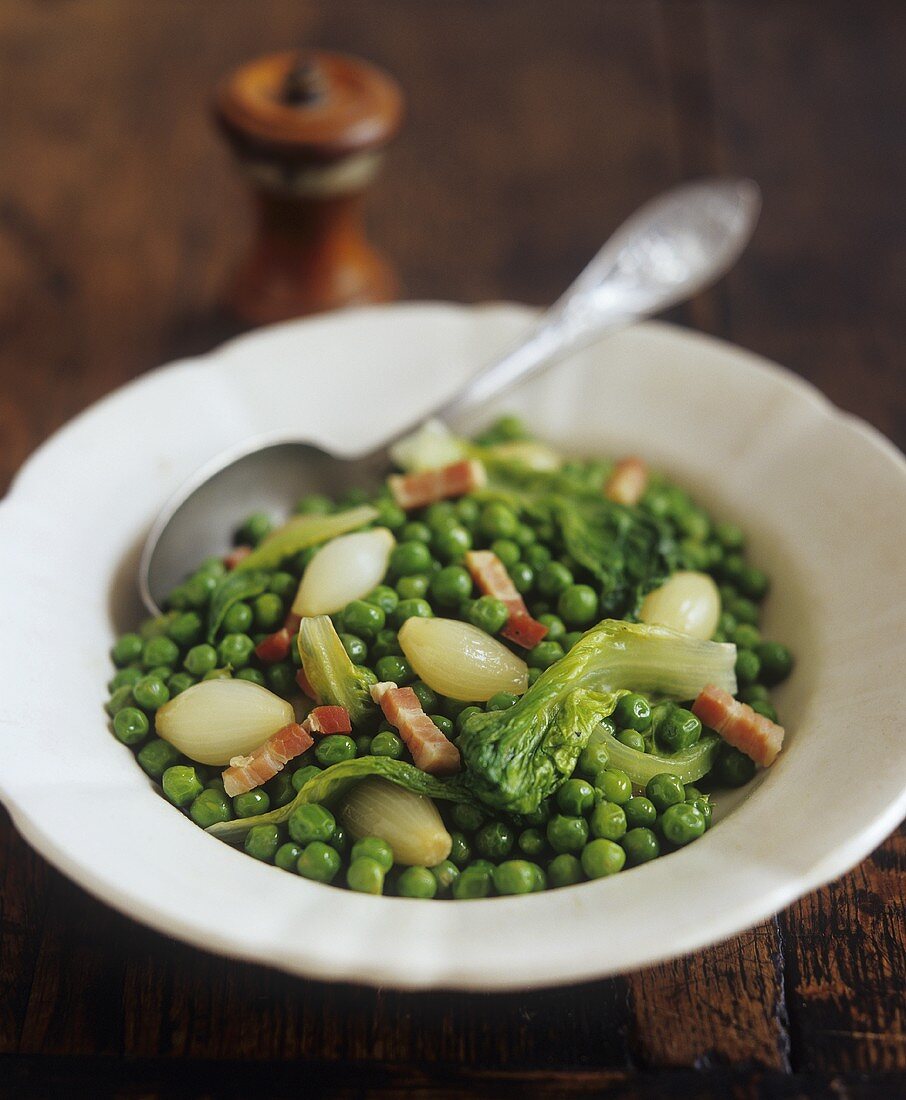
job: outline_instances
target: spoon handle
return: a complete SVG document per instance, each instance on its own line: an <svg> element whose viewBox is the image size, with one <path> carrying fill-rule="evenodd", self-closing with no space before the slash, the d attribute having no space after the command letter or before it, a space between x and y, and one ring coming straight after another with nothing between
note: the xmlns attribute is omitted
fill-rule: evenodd
<svg viewBox="0 0 906 1100"><path fill-rule="evenodd" d="M760 192L755 182L744 179L705 179L675 188L644 205L621 225L562 296L543 315L517 346L473 375L459 393L432 414L446 421L459 418L610 331L661 311L697 293L729 269L750 239L760 210Z"/></svg>

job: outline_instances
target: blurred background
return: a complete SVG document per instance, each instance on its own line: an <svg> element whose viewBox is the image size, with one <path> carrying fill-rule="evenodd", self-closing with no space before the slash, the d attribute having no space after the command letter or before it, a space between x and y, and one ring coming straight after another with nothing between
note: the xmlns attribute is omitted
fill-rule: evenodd
<svg viewBox="0 0 906 1100"><path fill-rule="evenodd" d="M750 175L763 187L764 212L754 240L736 268L713 290L674 312L672 319L761 352L811 379L834 401L906 444L906 389L903 382L906 268L906 2L885 0L296 0L0 0L0 493L31 450L65 420L127 379L174 357L206 351L240 327L223 310L224 288L254 234L248 189L211 117L212 89L233 67L264 52L313 46L349 52L375 62L396 78L406 98L406 118L367 197L368 237L397 265L404 297L476 301L510 298L544 305L556 297L622 219L647 198L686 178L715 173ZM42 863L0 814L0 1056L17 1051L17 1081L42 1080L33 1095L100 1095L118 1073L106 1056L126 1054L147 1089L116 1094L158 1096L155 1058L247 1059L244 1069L190 1071L220 1096L258 1087L253 1062L270 1060L274 1095L299 1086L295 1057L306 1057L351 1087L422 1088L431 1074L399 1065L441 1066L446 1097L457 1092L451 1066L527 1070L514 1089L557 1096L567 1083L556 1067L588 1070L578 1086L621 1089L631 1070L748 1067L776 1075L899 1072L898 1080L871 1095L903 1095L906 1060L902 991L906 849L901 831L855 872L743 937L649 971L570 990L489 999L467 994L420 996L303 983L176 945L98 904ZM699 1095L684 1077L663 1077L659 1096ZM805 1076L795 1095L857 1095L810 1085ZM151 424L122 424L123 448Z"/></svg>

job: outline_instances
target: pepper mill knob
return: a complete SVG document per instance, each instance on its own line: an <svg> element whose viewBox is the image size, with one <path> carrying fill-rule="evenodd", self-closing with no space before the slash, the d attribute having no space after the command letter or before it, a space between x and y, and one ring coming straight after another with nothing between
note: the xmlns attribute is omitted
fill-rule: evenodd
<svg viewBox="0 0 906 1100"><path fill-rule="evenodd" d="M254 194L257 211L257 239L240 265L227 292L228 305L241 320L257 325L347 305L392 300L398 292L395 270L366 241L363 220L363 194L379 168L383 147L399 130L403 107L402 93L394 80L376 67L357 58L320 51L284 52L260 57L234 70L215 91L215 112Z"/></svg>

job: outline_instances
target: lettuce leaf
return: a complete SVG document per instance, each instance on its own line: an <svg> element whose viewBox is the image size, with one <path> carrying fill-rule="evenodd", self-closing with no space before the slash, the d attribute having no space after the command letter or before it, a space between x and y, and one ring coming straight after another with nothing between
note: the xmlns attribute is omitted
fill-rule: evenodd
<svg viewBox="0 0 906 1100"><path fill-rule="evenodd" d="M323 704L343 706L348 711L354 727L377 711L370 694L370 682L365 672L351 661L329 616L303 617L297 639L297 644L306 677Z"/></svg>
<svg viewBox="0 0 906 1100"><path fill-rule="evenodd" d="M606 619L587 632L563 658L547 669L514 706L504 711L477 713L467 720L457 743L464 765L463 781L484 804L509 814L530 814L572 774L578 757L600 721L612 712L621 694L628 690L651 692L679 700L691 699L709 682L735 693L735 646L698 640L665 628Z"/></svg>
<svg viewBox="0 0 906 1100"><path fill-rule="evenodd" d="M405 762L386 757L366 756L338 763L327 768L304 784L291 803L263 814L215 824L205 831L229 843L239 843L253 826L261 824L281 824L286 822L296 807L305 803L331 804L354 783L371 776L380 776L409 790L432 798L458 802L475 802L474 797L464 784L462 775L446 779L436 778Z"/></svg>
<svg viewBox="0 0 906 1100"><path fill-rule="evenodd" d="M221 578L212 594L207 619L207 641L212 644L228 610L237 602L254 598L266 591L270 579L268 574L262 571L238 572L234 570Z"/></svg>
<svg viewBox="0 0 906 1100"><path fill-rule="evenodd" d="M275 569L287 558L303 550L359 528L372 521L379 516L377 510L368 504L328 515L310 514L296 516L272 533L254 550L237 564L233 572L237 574L260 569Z"/></svg>

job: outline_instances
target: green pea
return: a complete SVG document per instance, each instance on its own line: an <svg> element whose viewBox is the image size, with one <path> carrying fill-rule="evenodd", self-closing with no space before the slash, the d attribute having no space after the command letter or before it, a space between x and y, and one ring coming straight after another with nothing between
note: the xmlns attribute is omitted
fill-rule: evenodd
<svg viewBox="0 0 906 1100"><path fill-rule="evenodd" d="M280 845L280 831L277 826L264 824L252 827L247 833L244 840L244 851L254 858L264 862L272 862Z"/></svg>
<svg viewBox="0 0 906 1100"><path fill-rule="evenodd" d="M339 871L341 864L341 856L333 847L322 841L316 840L307 844L298 858L296 868L299 875L310 880L325 883L330 883ZM377 893L381 892L379 888L368 892ZM383 879L383 872L381 872L381 886ZM361 887L352 887L357 890Z"/></svg>
<svg viewBox="0 0 906 1100"><path fill-rule="evenodd" d="M442 606L455 607L463 600L470 596L472 589L472 578L466 569L456 565L449 565L438 571L430 581L430 592L433 599Z"/></svg>
<svg viewBox="0 0 906 1100"><path fill-rule="evenodd" d="M346 853L350 846L350 839L343 827L338 823L335 827L333 835L328 842L333 847L342 855Z"/></svg>
<svg viewBox="0 0 906 1100"><path fill-rule="evenodd" d="M718 540L723 547L728 550L739 550L743 548L745 540L743 530L735 524L723 522L715 524L714 532Z"/></svg>
<svg viewBox="0 0 906 1100"><path fill-rule="evenodd" d="M597 774L594 780L594 786L601 790L606 800L621 805L627 803L632 795L632 784L626 773L618 769L606 768Z"/></svg>
<svg viewBox="0 0 906 1100"><path fill-rule="evenodd" d="M454 506L456 515L461 523L468 527L473 527L478 521L480 510L478 503L470 497L466 496L458 500Z"/></svg>
<svg viewBox="0 0 906 1100"><path fill-rule="evenodd" d="M172 745L158 738L146 743L138 752L137 759L144 771L153 779L160 780L165 771L179 760L180 754Z"/></svg>
<svg viewBox="0 0 906 1100"><path fill-rule="evenodd" d="M452 739L454 735L454 723L449 719L442 715L436 714L430 714L431 719L438 728L448 739Z"/></svg>
<svg viewBox="0 0 906 1100"><path fill-rule="evenodd" d="M145 676L135 684L131 690L136 703L143 709L147 711L155 711L169 700L169 692L165 683L156 677Z"/></svg>
<svg viewBox="0 0 906 1100"><path fill-rule="evenodd" d="M195 678L186 672L180 672L172 675L167 682L167 688L171 699L186 690L197 682Z"/></svg>
<svg viewBox="0 0 906 1100"><path fill-rule="evenodd" d="M582 779L569 779L556 791L556 799L557 805L562 814L575 817L586 813L594 807L595 800L594 789L591 784Z"/></svg>
<svg viewBox="0 0 906 1100"><path fill-rule="evenodd" d="M437 883L439 896L448 896L454 887L456 882L460 876L459 868L451 861L447 859L430 869Z"/></svg>
<svg viewBox="0 0 906 1100"><path fill-rule="evenodd" d="M743 702L751 704L757 701L769 701L770 695L768 688L763 684L752 684L738 691L738 698Z"/></svg>
<svg viewBox="0 0 906 1100"><path fill-rule="evenodd" d="M162 778L162 786L164 794L173 804L181 808L189 806L204 788L194 767L183 765L173 765L164 772Z"/></svg>
<svg viewBox="0 0 906 1100"><path fill-rule="evenodd" d="M683 802L685 797L683 784L677 777L669 773L659 773L651 778L646 785L645 792L646 796L654 805L659 812L666 810L669 806Z"/></svg>
<svg viewBox="0 0 906 1100"><path fill-rule="evenodd" d="M760 671L760 662L755 652L751 650L741 649L737 651L735 670L738 683L744 686L757 681Z"/></svg>
<svg viewBox="0 0 906 1100"><path fill-rule="evenodd" d="M146 669L152 669L158 666L168 666L174 664L179 659L179 646L167 636L159 636L149 639L144 646L142 656L142 663Z"/></svg>
<svg viewBox="0 0 906 1100"><path fill-rule="evenodd" d="M521 556L521 549L518 543L510 538L500 538L495 540L490 544L490 549L500 560L505 568L509 569L519 561Z"/></svg>
<svg viewBox="0 0 906 1100"><path fill-rule="evenodd" d="M178 585L165 597L165 605L168 610L184 610L188 605L185 589L184 585Z"/></svg>
<svg viewBox="0 0 906 1100"><path fill-rule="evenodd" d="M296 514L306 514L310 515L319 514L330 514L333 510L333 504L329 497L322 494L310 494L299 501L296 505L295 510Z"/></svg>
<svg viewBox="0 0 906 1100"><path fill-rule="evenodd" d="M481 533L490 539L510 539L515 535L519 527L519 520L515 513L505 504L498 502L492 502L485 505L480 512L478 523Z"/></svg>
<svg viewBox="0 0 906 1100"><path fill-rule="evenodd" d="M424 520L433 533L458 522L458 518L455 505L449 501L440 501L429 506L424 515Z"/></svg>
<svg viewBox="0 0 906 1100"><path fill-rule="evenodd" d="M258 512L247 517L236 533L237 544L256 546L269 534L273 526L271 519L266 513Z"/></svg>
<svg viewBox="0 0 906 1100"><path fill-rule="evenodd" d="M221 665L229 665L236 669L241 669L248 665L254 650L254 644L251 638L246 634L234 633L225 635L220 642L218 648L218 659Z"/></svg>
<svg viewBox="0 0 906 1100"><path fill-rule="evenodd" d="M623 807L613 802L603 801L594 807L589 817L589 824L591 835L596 838L602 838L613 841L619 840L627 831L627 817Z"/></svg>
<svg viewBox="0 0 906 1100"><path fill-rule="evenodd" d="M450 562L458 561L472 546L472 536L466 527L458 525L453 525L433 534L432 545L437 556L443 560Z"/></svg>
<svg viewBox="0 0 906 1100"><path fill-rule="evenodd" d="M634 693L628 693L620 698L614 711L613 718L618 728L623 729L632 729L643 733L651 727L651 708L644 696Z"/></svg>
<svg viewBox="0 0 906 1100"><path fill-rule="evenodd" d="M525 561L536 573L545 567L551 560L552 555L549 549L539 543L534 543L525 550L524 555Z"/></svg>
<svg viewBox="0 0 906 1100"><path fill-rule="evenodd" d="M621 845L626 855L627 863L631 866L636 866L650 861L660 856L660 844L657 836L652 829L645 827L637 827L629 830L622 839Z"/></svg>
<svg viewBox="0 0 906 1100"><path fill-rule="evenodd" d="M672 707L656 727L655 739L659 747L669 755L690 748L699 741L702 730L702 722L691 712L681 707Z"/></svg>
<svg viewBox="0 0 906 1100"><path fill-rule="evenodd" d="M265 789L271 804L275 809L286 805L293 801L296 791L292 783L292 775L283 770L266 784Z"/></svg>
<svg viewBox="0 0 906 1100"><path fill-rule="evenodd" d="M396 607L400 599L394 589L386 585L381 584L377 586L365 597L365 601L378 607L385 613L385 616L389 615Z"/></svg>
<svg viewBox="0 0 906 1100"><path fill-rule="evenodd" d="M665 838L675 845L682 846L701 836L705 830L705 818L698 808L693 805L685 803L679 803L668 807L663 813L660 819L660 826Z"/></svg>
<svg viewBox="0 0 906 1100"><path fill-rule="evenodd" d="M504 859L511 851L515 839L511 826L501 821L490 821L480 827L475 835L475 847L479 855L490 860L498 861Z"/></svg>
<svg viewBox="0 0 906 1100"><path fill-rule="evenodd" d="M166 683L173 674L173 670L168 666L156 666L147 672L147 677L159 679Z"/></svg>
<svg viewBox="0 0 906 1100"><path fill-rule="evenodd" d="M268 811L270 807L270 800L268 794L259 787L250 791L242 793L234 797L232 801L232 806L235 816L239 818L253 817Z"/></svg>
<svg viewBox="0 0 906 1100"><path fill-rule="evenodd" d="M298 860L302 853L303 849L298 845L292 842L288 842L281 845L277 850L274 857L274 862L276 866L283 870L296 873Z"/></svg>
<svg viewBox="0 0 906 1100"><path fill-rule="evenodd" d="M361 734L355 736L356 752L357 758L374 754L371 752L372 738L370 734Z"/></svg>
<svg viewBox="0 0 906 1100"><path fill-rule="evenodd" d="M580 754L577 764L577 769L587 777L594 777L607 766L609 756L608 749L602 740L588 743Z"/></svg>
<svg viewBox="0 0 906 1100"><path fill-rule="evenodd" d="M292 775L292 786L297 793L308 781L321 773L322 769L315 765L303 765L295 770Z"/></svg>
<svg viewBox="0 0 906 1100"><path fill-rule="evenodd" d="M430 542L432 535L431 529L425 523L414 521L406 524L403 528L400 534L400 538L401 542L408 542L415 541L427 544Z"/></svg>
<svg viewBox="0 0 906 1100"><path fill-rule="evenodd" d="M141 637L136 633L128 633L123 635L116 641L111 649L111 657L115 665L122 667L141 659L144 648L144 643Z"/></svg>
<svg viewBox="0 0 906 1100"><path fill-rule="evenodd" d="M518 562L509 568L509 574L514 586L520 594L525 594L529 592L533 585L535 580L535 572L531 566L526 562Z"/></svg>
<svg viewBox="0 0 906 1100"><path fill-rule="evenodd" d="M306 845L314 841L321 841L326 843L333 835L336 825L336 821L332 813L323 805L316 803L303 803L293 810L287 822L290 838L298 844Z"/></svg>
<svg viewBox="0 0 906 1100"><path fill-rule="evenodd" d="M406 523L406 513L389 498L374 502L378 512L376 523L393 531L400 530Z"/></svg>
<svg viewBox="0 0 906 1100"><path fill-rule="evenodd" d="M389 563L389 567L392 573L398 577L407 576L426 572L431 566L431 553L428 547L424 542L417 540L411 540L398 543L391 552Z"/></svg>
<svg viewBox="0 0 906 1100"><path fill-rule="evenodd" d="M532 827L538 827L545 826L552 816L552 799L548 798L541 801L537 810L531 812L523 815L523 821L525 825Z"/></svg>
<svg viewBox="0 0 906 1100"><path fill-rule="evenodd" d="M377 637L370 648L371 660L375 662L386 656L394 655L399 656L402 652L400 648L396 631L392 629L384 629L378 633Z"/></svg>
<svg viewBox="0 0 906 1100"><path fill-rule="evenodd" d="M486 711L500 711L509 709L519 701L519 696L509 692L503 691L493 694L487 701L485 705Z"/></svg>
<svg viewBox="0 0 906 1100"><path fill-rule="evenodd" d="M542 641L528 651L525 660L530 667L543 670L551 666L564 656L564 651L561 645L555 641Z"/></svg>
<svg viewBox="0 0 906 1100"><path fill-rule="evenodd" d="M190 649L183 662L184 669L194 676L199 677L216 668L218 659L217 652L212 645L205 644L199 644Z"/></svg>
<svg viewBox="0 0 906 1100"><path fill-rule="evenodd" d="M569 569L560 562L556 561L551 561L539 571L537 578L538 591L544 596L549 598L558 597L573 585L573 575Z"/></svg>
<svg viewBox="0 0 906 1100"><path fill-rule="evenodd" d="M149 722L147 717L140 709L133 707L125 707L117 712L113 720L114 732L118 740L127 745L133 746L142 742L148 734L149 728Z"/></svg>
<svg viewBox="0 0 906 1100"><path fill-rule="evenodd" d="M588 839L588 824L584 818L580 817L558 814L553 816L547 824L546 833L548 842L555 852L560 853L581 851Z"/></svg>
<svg viewBox="0 0 906 1100"><path fill-rule="evenodd" d="M407 659L403 656L389 655L378 660L375 666L376 673L380 681L385 682L390 681L402 686L414 680L414 673Z"/></svg>
<svg viewBox="0 0 906 1100"><path fill-rule="evenodd" d="M274 593L265 592L252 602L253 618L256 629L260 631L272 631L277 629L283 624L284 616L284 605L282 599Z"/></svg>
<svg viewBox="0 0 906 1100"><path fill-rule="evenodd" d="M694 799L687 799L686 801L689 805L693 806L701 813L705 823L706 830L710 828L713 814L713 807L708 796L701 796Z"/></svg>
<svg viewBox="0 0 906 1100"><path fill-rule="evenodd" d="M461 867L468 863L471 858L471 847L464 833L458 831L450 832L451 840L451 847L449 859L458 866Z"/></svg>
<svg viewBox="0 0 906 1100"><path fill-rule="evenodd" d="M209 602L212 593L217 584L217 579L209 574L197 575L192 577L182 586L187 607L198 609L205 608Z"/></svg>
<svg viewBox="0 0 906 1100"><path fill-rule="evenodd" d="M108 689L111 693L115 693L119 689L125 687L130 687L143 677L143 670L133 667L128 667L118 670L108 683Z"/></svg>
<svg viewBox="0 0 906 1100"><path fill-rule="evenodd" d="M452 893L455 900L468 900L488 897L491 891L493 870L473 863L465 868L452 885Z"/></svg>
<svg viewBox="0 0 906 1100"><path fill-rule="evenodd" d="M757 625L759 614L757 605L753 601L740 597L731 602L729 609L739 622L753 625Z"/></svg>
<svg viewBox="0 0 906 1100"><path fill-rule="evenodd" d="M214 824L227 821L232 818L232 811L228 800L224 794L215 788L205 788L194 799L189 807L189 815L196 824L203 828L208 828Z"/></svg>
<svg viewBox="0 0 906 1100"><path fill-rule="evenodd" d="M450 811L450 820L457 829L467 832L473 832L481 826L485 819L485 814L478 807L465 803L456 803Z"/></svg>
<svg viewBox="0 0 906 1100"><path fill-rule="evenodd" d="M623 848L612 840L604 838L597 838L588 843L581 852L581 866L586 875L591 879L605 877L619 872L623 867L626 861L626 854Z"/></svg>
<svg viewBox="0 0 906 1100"><path fill-rule="evenodd" d="M767 718L771 721L776 723L778 720L778 714L774 706L768 700L757 700L750 704L753 710L757 713Z"/></svg>
<svg viewBox="0 0 906 1100"><path fill-rule="evenodd" d="M642 734L632 729L620 730L615 736L617 741L639 752L646 752L646 744L645 739Z"/></svg>
<svg viewBox="0 0 906 1100"><path fill-rule="evenodd" d="M396 889L399 896L408 898L429 899L434 898L438 889L437 880L430 870L424 867L409 866L401 873L396 884Z"/></svg>
<svg viewBox="0 0 906 1100"><path fill-rule="evenodd" d="M346 734L333 734L320 739L315 748L315 755L318 763L325 767L348 760L354 759L356 755L356 745L354 740Z"/></svg>
<svg viewBox="0 0 906 1100"><path fill-rule="evenodd" d="M430 605L426 600L418 598L402 599L392 616L394 626L398 629L410 618L415 617L429 618L434 616Z"/></svg>
<svg viewBox="0 0 906 1100"><path fill-rule="evenodd" d="M534 864L528 861L515 859L505 861L495 868L492 876L495 888L500 895L515 895L532 893L536 880L536 868Z"/></svg>
<svg viewBox="0 0 906 1100"><path fill-rule="evenodd" d="M505 625L509 617L509 612L505 604L495 597L488 595L483 595L470 604L466 617L471 624L493 635L499 632Z"/></svg>
<svg viewBox="0 0 906 1100"><path fill-rule="evenodd" d="M284 661L269 665L265 673L267 683L271 690L285 698L294 694L297 689L294 666L291 661Z"/></svg>
<svg viewBox="0 0 906 1100"><path fill-rule="evenodd" d="M785 646L776 642L764 642L756 646L755 651L760 662L760 675L763 683L769 685L775 685L788 677L792 669L793 659L790 650Z"/></svg>
<svg viewBox="0 0 906 1100"><path fill-rule="evenodd" d="M594 589L587 585L579 584L573 584L566 588L559 596L557 605L559 614L566 624L574 627L587 626L594 622L597 616L598 606L598 596Z"/></svg>
<svg viewBox="0 0 906 1100"><path fill-rule="evenodd" d="M392 868L394 860L392 848L385 840L377 837L365 837L358 840L352 847L351 856L352 860L367 857L377 862L385 872Z"/></svg>
<svg viewBox="0 0 906 1100"><path fill-rule="evenodd" d="M368 653L368 648L364 640L355 635L347 633L340 633L339 638L346 652L354 664L361 664L367 659Z"/></svg>
<svg viewBox="0 0 906 1100"><path fill-rule="evenodd" d="M630 830L641 827L650 827L655 824L657 816L657 810L654 804L647 797L639 796L633 796L624 804L623 809L627 828Z"/></svg>
<svg viewBox="0 0 906 1100"><path fill-rule="evenodd" d="M539 856L544 850L546 845L544 835L536 828L528 828L518 835L517 845L520 850L529 856Z"/></svg>
<svg viewBox="0 0 906 1100"><path fill-rule="evenodd" d="M179 646L187 647L196 644L201 639L203 632L203 625L201 617L195 612L189 611L176 616L169 625L167 629L168 637ZM175 661L178 657L178 653L171 659Z"/></svg>
<svg viewBox="0 0 906 1100"><path fill-rule="evenodd" d="M715 780L718 784L731 787L739 787L747 783L754 777L756 766L753 760L739 750L728 745L722 745L712 773Z"/></svg>
<svg viewBox="0 0 906 1100"><path fill-rule="evenodd" d="M343 611L343 623L345 631L369 642L375 639L380 631L385 627L386 615L382 608L378 605L361 600L355 600L348 603Z"/></svg>
<svg viewBox="0 0 906 1100"><path fill-rule="evenodd" d="M561 853L551 860L547 867L547 878L551 888L558 888L573 885L582 881L583 876L581 862L575 855L568 853Z"/></svg>
<svg viewBox="0 0 906 1100"><path fill-rule="evenodd" d="M405 746L401 738L396 734L390 731L380 731L372 738L369 750L369 755L399 760L404 756Z"/></svg>
<svg viewBox="0 0 906 1100"><path fill-rule="evenodd" d="M551 641L559 641L563 646L563 641L566 635L566 629L562 619L558 616L550 613L545 613L538 616L538 621L547 628L547 633L544 640Z"/></svg>
<svg viewBox="0 0 906 1100"><path fill-rule="evenodd" d="M236 679L244 680L255 684L262 687L266 686L266 679L264 673L257 669L247 667L237 671L236 675Z"/></svg>
<svg viewBox="0 0 906 1100"><path fill-rule="evenodd" d="M737 626L731 634L732 641L737 647L741 648L754 649L761 641L761 633L757 627L746 623Z"/></svg>
<svg viewBox="0 0 906 1100"><path fill-rule="evenodd" d="M438 707L439 701L439 697L436 692L421 680L416 679L410 684L423 709L427 714Z"/></svg>

